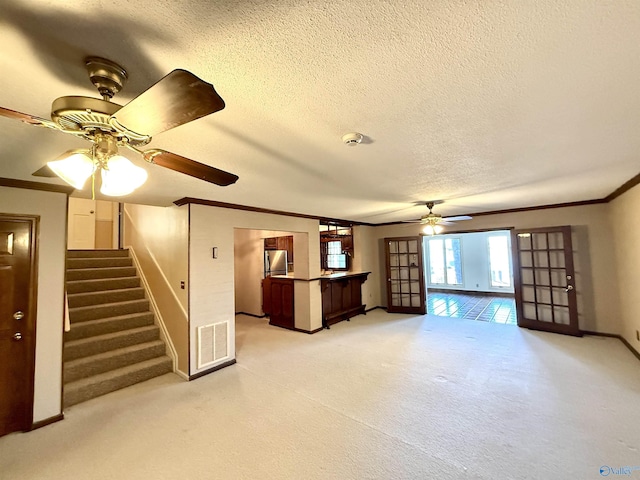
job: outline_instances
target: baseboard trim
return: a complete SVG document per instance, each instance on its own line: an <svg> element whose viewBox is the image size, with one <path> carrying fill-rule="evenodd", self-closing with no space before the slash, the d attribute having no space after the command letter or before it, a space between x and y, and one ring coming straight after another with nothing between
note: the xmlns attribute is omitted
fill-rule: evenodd
<svg viewBox="0 0 640 480"><path fill-rule="evenodd" d="M639 361L640 359L640 353L622 336L618 334L603 333L599 332L587 331L582 331L583 334L587 335L600 336L619 339L631 352Z"/></svg>
<svg viewBox="0 0 640 480"><path fill-rule="evenodd" d="M53 416L43 420L37 421L39 422L34 422L31 427L31 430L35 430L49 425L55 423L64 419L64 413L60 413L60 414Z"/></svg>
<svg viewBox="0 0 640 480"><path fill-rule="evenodd" d="M229 361L211 368L211 369L206 370L193 375L189 375L188 380L191 381L199 378L219 370L226 367L230 366L236 363L236 359L234 359Z"/></svg>
<svg viewBox="0 0 640 480"><path fill-rule="evenodd" d="M296 328L295 328L291 330L308 334L314 334L319 332L323 330L325 328L321 327L314 330L310 331L302 329Z"/></svg>
<svg viewBox="0 0 640 480"><path fill-rule="evenodd" d="M372 311L377 309L381 309L386 311L387 309L386 307L382 306L377 306L365 310L365 314Z"/></svg>
<svg viewBox="0 0 640 480"><path fill-rule="evenodd" d="M266 314L260 315L253 314L245 312L239 311L241 312L235 312L235 315L244 315L256 318L266 318L267 316Z"/></svg>
<svg viewBox="0 0 640 480"><path fill-rule="evenodd" d="M278 328L286 329L286 330L299 332L309 334L313 334L323 330L325 328L321 327L318 327L320 328L311 331L294 327L288 327L271 323L270 321L269 324L270 326L274 326Z"/></svg>
<svg viewBox="0 0 640 480"><path fill-rule="evenodd" d="M624 337L620 336L619 337L619 338L625 345L634 355L639 361L640 359L640 352L637 351Z"/></svg>

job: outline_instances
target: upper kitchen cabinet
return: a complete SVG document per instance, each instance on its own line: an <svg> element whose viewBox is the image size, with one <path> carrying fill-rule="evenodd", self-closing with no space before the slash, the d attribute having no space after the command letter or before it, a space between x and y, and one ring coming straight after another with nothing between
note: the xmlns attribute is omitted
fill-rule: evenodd
<svg viewBox="0 0 640 480"><path fill-rule="evenodd" d="M276 237L272 237L270 238L265 238L264 241L264 249L267 250L277 250L278 248L278 238Z"/></svg>
<svg viewBox="0 0 640 480"><path fill-rule="evenodd" d="M287 262L292 265L294 259L293 235L287 236L264 238L264 250L287 250Z"/></svg>

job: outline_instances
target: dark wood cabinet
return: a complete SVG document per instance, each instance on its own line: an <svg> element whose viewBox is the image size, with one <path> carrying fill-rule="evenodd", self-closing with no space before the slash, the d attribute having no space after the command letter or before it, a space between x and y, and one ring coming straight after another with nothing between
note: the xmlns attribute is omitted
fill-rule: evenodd
<svg viewBox="0 0 640 480"><path fill-rule="evenodd" d="M365 305L362 304L361 286L366 280L369 272L363 273L335 276L330 276L320 279L322 294L322 311L323 327L327 328L331 325L344 320L348 320L354 316L365 313Z"/></svg>
<svg viewBox="0 0 640 480"><path fill-rule="evenodd" d="M288 236L276 237L264 238L264 250L287 250L287 261L289 264L293 263L294 254L293 245L293 238L295 238L292 235Z"/></svg>
<svg viewBox="0 0 640 480"><path fill-rule="evenodd" d="M293 279L282 278L266 277L263 281L263 311L269 318L269 324L291 329L295 329L294 302L294 283Z"/></svg>
<svg viewBox="0 0 640 480"><path fill-rule="evenodd" d="M353 236L351 235L346 235L341 238L341 242L342 250L347 253L353 253Z"/></svg>

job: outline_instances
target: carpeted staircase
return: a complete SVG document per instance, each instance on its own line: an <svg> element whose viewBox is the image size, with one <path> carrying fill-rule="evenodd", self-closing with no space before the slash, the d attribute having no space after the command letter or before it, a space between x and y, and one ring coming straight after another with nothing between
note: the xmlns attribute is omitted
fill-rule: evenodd
<svg viewBox="0 0 640 480"><path fill-rule="evenodd" d="M154 316L149 307L149 303L127 250L69 250L67 257L67 289L71 329L64 335L64 406L67 407L90 399L172 371L172 360L166 355L165 343L159 338L159 327L154 324Z"/></svg>

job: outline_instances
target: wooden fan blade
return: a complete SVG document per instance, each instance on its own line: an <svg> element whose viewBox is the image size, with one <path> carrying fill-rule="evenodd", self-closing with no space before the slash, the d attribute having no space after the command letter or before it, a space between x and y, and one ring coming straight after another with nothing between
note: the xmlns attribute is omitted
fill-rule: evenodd
<svg viewBox="0 0 640 480"><path fill-rule="evenodd" d="M46 163L45 165L36 171L32 173L32 176L45 177L55 178L57 176L50 168Z"/></svg>
<svg viewBox="0 0 640 480"><path fill-rule="evenodd" d="M0 115L12 119L19 120L25 123L36 126L42 126L50 128L58 129L58 125L50 120L43 119L35 116L23 113L2 107L0 107Z"/></svg>
<svg viewBox="0 0 640 480"><path fill-rule="evenodd" d="M178 69L173 71L123 107L111 117L110 121L114 127L143 136L152 136L184 124L223 109L225 105L224 101L217 93L212 85L203 81L188 71Z"/></svg>
<svg viewBox="0 0 640 480"><path fill-rule="evenodd" d="M143 151L143 156L148 162L212 183L222 186L227 186L234 183L238 180L238 176L216 168L195 161L167 151L155 149Z"/></svg>
<svg viewBox="0 0 640 480"><path fill-rule="evenodd" d="M443 220L448 222L452 222L466 220L471 220L472 218L471 216L467 216L463 215L461 216L443 217Z"/></svg>

